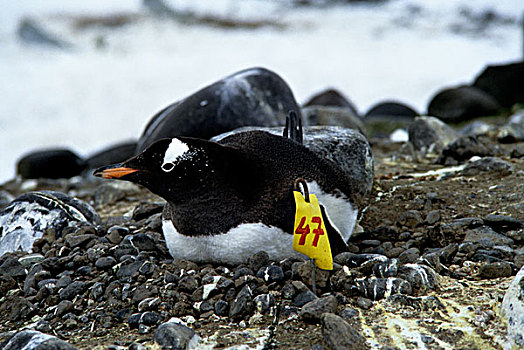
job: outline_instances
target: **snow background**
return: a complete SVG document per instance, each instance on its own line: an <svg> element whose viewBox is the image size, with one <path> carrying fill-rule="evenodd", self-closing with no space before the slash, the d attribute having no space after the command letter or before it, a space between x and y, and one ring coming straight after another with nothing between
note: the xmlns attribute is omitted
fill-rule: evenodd
<svg viewBox="0 0 524 350"><path fill-rule="evenodd" d="M285 24L285 28L227 29L201 25L187 25L149 16L139 0L114 1L100 0L71 1L67 0L0 0L0 153L0 183L14 177L16 160L27 152L48 147L69 147L83 157L111 144L138 137L151 116L167 105L211 83L239 70L255 66L263 66L276 72L287 80L299 104L324 88L337 88L353 101L362 114L373 105L387 99L395 99L406 103L423 113L432 96L441 88L472 81L487 64L501 64L522 59L523 49L522 19L524 4L521 0L391 0L379 5L362 4L308 7L292 7L290 1L248 0L172 0L169 5L201 14L248 20L270 20ZM36 19L47 30L74 45L73 50L63 51L23 43L16 36L17 25L24 16ZM81 16L104 16L123 13L139 15L137 22L118 28L75 28L73 18ZM467 13L480 16L491 8L506 21L488 26L480 32ZM104 44L102 49L95 44L101 40Z"/></svg>

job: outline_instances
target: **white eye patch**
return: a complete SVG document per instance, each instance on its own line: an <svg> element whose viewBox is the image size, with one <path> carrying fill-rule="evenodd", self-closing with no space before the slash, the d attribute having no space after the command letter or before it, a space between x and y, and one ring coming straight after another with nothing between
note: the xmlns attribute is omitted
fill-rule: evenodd
<svg viewBox="0 0 524 350"><path fill-rule="evenodd" d="M176 162L183 158L185 154L189 151L189 147L183 142L175 138L174 140L173 138L165 153L162 166L162 171L169 172L173 170Z"/></svg>

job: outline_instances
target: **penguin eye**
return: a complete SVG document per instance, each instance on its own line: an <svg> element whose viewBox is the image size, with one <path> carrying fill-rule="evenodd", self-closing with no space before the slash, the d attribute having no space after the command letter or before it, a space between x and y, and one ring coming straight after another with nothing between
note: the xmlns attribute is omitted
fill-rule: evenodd
<svg viewBox="0 0 524 350"><path fill-rule="evenodd" d="M175 167L174 163L171 162L167 162L163 164L162 165L161 167L164 172L171 172L174 168Z"/></svg>

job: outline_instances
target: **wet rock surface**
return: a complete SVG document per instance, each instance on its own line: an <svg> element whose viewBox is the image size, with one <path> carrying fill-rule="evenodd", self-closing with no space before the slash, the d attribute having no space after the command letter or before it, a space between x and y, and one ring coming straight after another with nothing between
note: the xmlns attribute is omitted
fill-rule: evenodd
<svg viewBox="0 0 524 350"><path fill-rule="evenodd" d="M214 348L232 348L240 346L286 349L405 348L501 348L509 335L517 345L521 339L520 297L521 278L514 277L524 264L524 158L512 156L522 142L501 142L498 132L507 122L492 125L481 141L494 153L472 159L457 155L451 164L437 162L438 153L402 154L405 144L371 142L375 165L375 177L362 208L361 229L354 233L349 242L349 251L336 256L333 272L317 270L308 261L292 258L281 261L270 261L266 252L256 252L242 265L199 264L170 258L159 223L163 200L136 186L121 187L115 182L83 179L10 182L0 187L11 200L28 191L55 190L93 206L100 219L87 224L79 221L53 232L47 230L33 245L32 252L11 252L0 257L0 344L27 344L29 338L42 339L53 349L141 349L150 347L183 348L190 346ZM468 173L468 165L477 162L476 171ZM506 292L511 282L513 292Z"/></svg>

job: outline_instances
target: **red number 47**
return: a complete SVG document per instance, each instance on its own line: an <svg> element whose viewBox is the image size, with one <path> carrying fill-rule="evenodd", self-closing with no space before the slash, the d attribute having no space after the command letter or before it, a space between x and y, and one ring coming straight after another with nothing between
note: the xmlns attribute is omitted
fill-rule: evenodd
<svg viewBox="0 0 524 350"><path fill-rule="evenodd" d="M310 233L309 225L305 225L306 218L307 217L303 216L295 232L297 234L301 235L298 245L304 245L306 240L306 236ZM324 235L325 233L321 227L322 221L321 217L315 216L311 219L311 222L317 224L317 227L313 229L313 234L315 234L312 244L312 246L317 247L320 235Z"/></svg>

